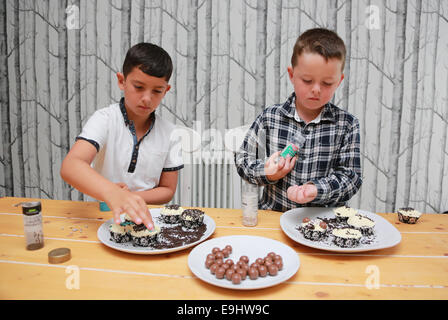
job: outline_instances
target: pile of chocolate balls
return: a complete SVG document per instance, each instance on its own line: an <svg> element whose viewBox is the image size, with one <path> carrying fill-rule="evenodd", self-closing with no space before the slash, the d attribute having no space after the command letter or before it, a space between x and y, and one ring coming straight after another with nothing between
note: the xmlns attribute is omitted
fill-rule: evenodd
<svg viewBox="0 0 448 320"><path fill-rule="evenodd" d="M205 267L210 270L211 274L215 275L217 279L221 279L225 278L235 284L239 284L249 276L250 280L255 280L259 277L266 277L267 275L276 276L279 271L283 269L283 264L282 257L273 252L268 253L266 257L262 258L257 258L253 263L249 265L249 257L242 255L236 263L231 259L227 259L232 252L232 248L230 245L226 245L224 249L221 250L217 247L213 247L212 252L207 255L205 263Z"/></svg>

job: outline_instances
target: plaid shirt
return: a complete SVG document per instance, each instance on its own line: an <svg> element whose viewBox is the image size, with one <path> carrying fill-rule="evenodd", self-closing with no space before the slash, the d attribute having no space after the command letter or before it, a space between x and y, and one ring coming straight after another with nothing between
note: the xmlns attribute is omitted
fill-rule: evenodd
<svg viewBox="0 0 448 320"><path fill-rule="evenodd" d="M260 209L280 211L286 211L294 208L308 206L329 206L334 207L344 205L359 189L362 183L360 155L360 140L359 123L356 117L330 103L325 104L319 117L307 124L297 116L295 108L295 94L293 93L285 103L274 105L265 109L256 119L249 129L240 149L235 155L235 162L238 174L244 179L254 184L265 186L259 204ZM283 178L277 181L271 181L267 179L264 170L265 162L270 155L285 148L298 131L306 138L304 145L298 152L298 157L294 169ZM287 196L287 189L293 185L301 185L310 182L314 183L318 191L317 196L312 202L302 205L289 200Z"/></svg>

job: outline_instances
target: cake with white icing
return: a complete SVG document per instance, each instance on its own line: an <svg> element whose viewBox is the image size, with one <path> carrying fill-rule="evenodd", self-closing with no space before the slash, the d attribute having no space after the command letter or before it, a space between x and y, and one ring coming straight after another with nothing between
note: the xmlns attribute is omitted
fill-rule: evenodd
<svg viewBox="0 0 448 320"><path fill-rule="evenodd" d="M413 208L408 207L406 208L401 208L397 210L399 221L400 221L404 223L413 224L415 224L421 215L421 213Z"/></svg>
<svg viewBox="0 0 448 320"><path fill-rule="evenodd" d="M334 237L333 242L340 247L347 248L352 248L358 246L362 237L362 235L360 231L352 228L336 228L338 229L333 229L332 233L333 237Z"/></svg>
<svg viewBox="0 0 448 320"><path fill-rule="evenodd" d="M181 217L181 219L180 219L182 226L187 227L185 228L195 229L202 225L203 223L205 213L202 211L198 209L186 209L182 212Z"/></svg>
<svg viewBox="0 0 448 320"><path fill-rule="evenodd" d="M307 217L303 219L302 223L299 227L299 229L305 238L310 240L317 241L322 239L326 234L328 230L327 225L325 222L320 219L315 219L311 220Z"/></svg>
<svg viewBox="0 0 448 320"><path fill-rule="evenodd" d="M111 240L118 243L122 243L130 241L130 236L127 231L125 226L122 226L118 224L112 223L109 227L110 237L111 235Z"/></svg>
<svg viewBox="0 0 448 320"><path fill-rule="evenodd" d="M342 206L332 210L334 211L337 221L341 222L345 222L351 217L357 214L359 212L355 209L347 206Z"/></svg>
<svg viewBox="0 0 448 320"><path fill-rule="evenodd" d="M355 229L361 231L362 235L368 236L373 234L375 225L375 221L365 216L358 214L357 214L348 218L347 222L348 226Z"/></svg>
<svg viewBox="0 0 448 320"><path fill-rule="evenodd" d="M147 247L157 242L159 233L160 233L160 227L156 226L151 230L147 229L145 225L144 224L140 224L138 225L134 225L131 230L130 233L131 238L134 245L139 246Z"/></svg>
<svg viewBox="0 0 448 320"><path fill-rule="evenodd" d="M180 223L181 215L184 210L185 209L176 204L170 204L172 205L167 205L163 207L160 213L160 215L163 221L170 224Z"/></svg>

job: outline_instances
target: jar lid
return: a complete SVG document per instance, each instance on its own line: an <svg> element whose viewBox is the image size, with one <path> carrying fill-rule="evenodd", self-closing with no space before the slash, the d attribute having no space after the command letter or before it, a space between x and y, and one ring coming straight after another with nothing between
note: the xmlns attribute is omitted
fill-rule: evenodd
<svg viewBox="0 0 448 320"><path fill-rule="evenodd" d="M71 259L71 250L68 248L58 248L51 250L48 254L48 259L49 263L56 264L65 262Z"/></svg>

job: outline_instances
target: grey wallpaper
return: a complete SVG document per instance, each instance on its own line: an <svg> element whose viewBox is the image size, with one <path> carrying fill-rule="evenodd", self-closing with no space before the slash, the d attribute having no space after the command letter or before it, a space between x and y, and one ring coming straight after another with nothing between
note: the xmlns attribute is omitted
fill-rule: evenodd
<svg viewBox="0 0 448 320"><path fill-rule="evenodd" d="M0 195L80 200L84 197L64 183L59 175L60 164L86 120L94 111L120 99L121 94L116 83L115 73L120 71L125 52L131 45L143 41L159 44L171 54L175 68L171 82L172 88L156 112L181 126L198 131L205 148L221 151L225 149L223 141L207 138L207 132L221 132L223 137L229 129L249 125L265 106L284 101L293 90L286 73L295 40L302 31L317 26L335 29L346 42L348 53L344 79L333 101L359 118L361 126L362 152L364 183L360 192L349 202L353 206L376 212L390 212L399 207L410 206L424 212L443 212L448 210L447 128L448 124L448 34L448 2L439 0L418 1L366 0L357 1L243 0L137 0L68 1L64 0L7 0L0 3L0 96L1 102ZM222 179L221 188L231 193L230 179ZM208 193L208 188L196 188L195 192ZM178 188L178 193L194 192L190 189ZM208 165L203 161L192 166ZM231 161L221 166L232 166Z"/></svg>

